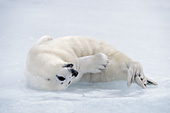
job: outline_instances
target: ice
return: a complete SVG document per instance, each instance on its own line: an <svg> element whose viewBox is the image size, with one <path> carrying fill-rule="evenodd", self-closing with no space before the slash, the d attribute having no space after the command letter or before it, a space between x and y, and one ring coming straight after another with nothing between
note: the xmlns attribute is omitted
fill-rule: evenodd
<svg viewBox="0 0 170 113"><path fill-rule="evenodd" d="M25 0L0 0L0 12L1 16L0 21L0 98L0 113L114 113L170 113L170 0L90 0ZM121 81L102 83L78 83L70 86L67 90L50 92L33 89L27 86L24 74L24 65L26 54L31 46L43 35L49 35L53 37L57 37L69 35L79 35L97 38L105 41L113 45L133 59L140 61L143 66L146 75L156 81L160 85L148 87L147 89L142 89L134 83L130 88L127 88L125 81Z"/></svg>

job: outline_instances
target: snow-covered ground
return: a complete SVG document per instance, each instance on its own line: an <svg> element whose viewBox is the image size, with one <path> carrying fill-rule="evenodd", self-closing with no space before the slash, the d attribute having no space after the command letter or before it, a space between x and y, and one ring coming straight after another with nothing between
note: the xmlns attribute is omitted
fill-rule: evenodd
<svg viewBox="0 0 170 113"><path fill-rule="evenodd" d="M0 113L114 113L170 113L170 0L78 0L0 0ZM134 84L129 88L126 87L126 81L120 81L104 83L80 83L70 86L67 90L63 91L49 92L31 89L27 86L23 71L26 54L30 47L43 35L50 35L54 37L57 37L69 35L79 35L93 37L104 40L109 43L113 44L117 48L135 60L140 61L143 66L145 74L154 80L159 84L157 87L153 86L143 89Z"/></svg>

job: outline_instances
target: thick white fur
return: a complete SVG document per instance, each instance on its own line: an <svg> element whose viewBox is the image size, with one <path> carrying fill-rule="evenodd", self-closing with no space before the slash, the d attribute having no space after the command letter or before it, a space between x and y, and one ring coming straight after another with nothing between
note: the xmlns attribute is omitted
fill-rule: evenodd
<svg viewBox="0 0 170 113"><path fill-rule="evenodd" d="M74 36L70 36L54 39L48 36L44 36L38 40L36 44L31 48L27 56L26 67L26 75L28 83L34 88L50 90L59 90L66 89L71 83L79 81L94 82L103 82L117 80L126 80L129 87L133 81L145 89L147 84L152 84L156 85L156 83L149 79L144 76L141 64L129 58L124 54L119 51L112 46L102 41L90 38ZM62 66L70 63L73 64L73 69L77 70L79 74L77 77L73 77L69 70L70 67L67 68ZM64 77L65 78L64 82L57 79L56 75Z"/></svg>

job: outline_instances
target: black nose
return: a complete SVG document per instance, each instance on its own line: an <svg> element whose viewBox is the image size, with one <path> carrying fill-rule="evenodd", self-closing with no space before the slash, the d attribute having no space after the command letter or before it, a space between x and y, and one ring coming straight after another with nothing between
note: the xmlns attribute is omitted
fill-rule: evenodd
<svg viewBox="0 0 170 113"><path fill-rule="evenodd" d="M73 76L77 77L78 73L76 70L72 69L70 70L72 74L72 76Z"/></svg>

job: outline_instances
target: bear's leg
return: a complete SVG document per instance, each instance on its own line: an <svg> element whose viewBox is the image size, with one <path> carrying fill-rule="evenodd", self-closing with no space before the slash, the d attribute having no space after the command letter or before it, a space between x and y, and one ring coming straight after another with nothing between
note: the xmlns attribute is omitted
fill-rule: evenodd
<svg viewBox="0 0 170 113"><path fill-rule="evenodd" d="M77 71L80 73L99 73L104 69L105 69L107 65L109 60L108 59L106 55L102 53L97 53L99 54L87 56L79 58L78 59L76 62Z"/></svg>
<svg viewBox="0 0 170 113"><path fill-rule="evenodd" d="M79 81L85 73L99 73L106 68L109 61L107 56L106 55L102 53L97 53L99 54L87 56L78 58L75 63L75 65L76 63L75 68L78 72L79 73L77 77L76 78L77 80L75 81Z"/></svg>

